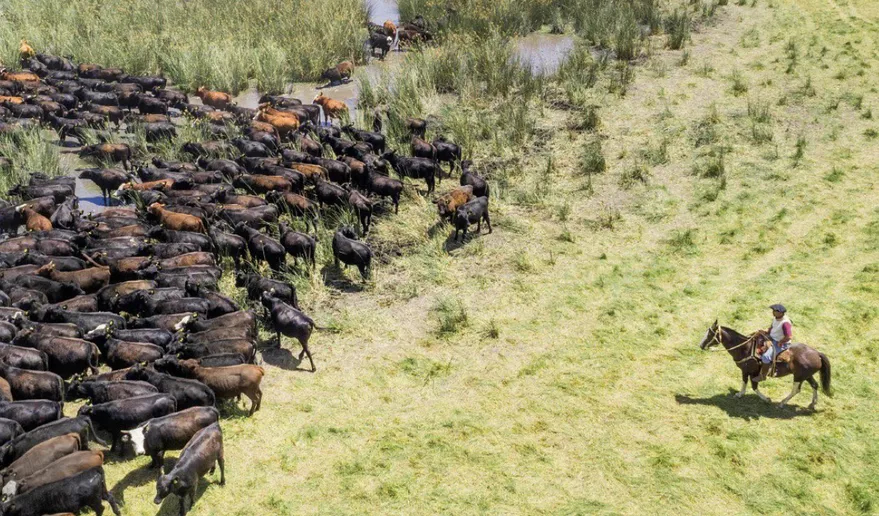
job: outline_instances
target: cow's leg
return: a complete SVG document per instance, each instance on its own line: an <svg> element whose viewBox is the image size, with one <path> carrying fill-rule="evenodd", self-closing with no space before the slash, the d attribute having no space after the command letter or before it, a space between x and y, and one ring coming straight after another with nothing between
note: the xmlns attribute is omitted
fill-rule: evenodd
<svg viewBox="0 0 879 516"><path fill-rule="evenodd" d="M742 373L742 386L740 390L735 396L736 398L740 398L745 394L747 386L748 378L748 377L747 373L743 372Z"/></svg>
<svg viewBox="0 0 879 516"><path fill-rule="evenodd" d="M488 211L486 211L484 215L484 219L487 225L488 229L488 233L490 234L492 233L492 229L491 225L490 218Z"/></svg>
<svg viewBox="0 0 879 516"><path fill-rule="evenodd" d="M221 449L221 452L217 460L218 465L219 465L221 477L220 481L220 485L225 485L225 463L223 454Z"/></svg>
<svg viewBox="0 0 879 516"><path fill-rule="evenodd" d="M306 354L309 360L311 366L312 372L316 372L316 368L313 361L312 355L309 348L307 343L304 342L302 345L303 345L303 350Z"/></svg>
<svg viewBox="0 0 879 516"><path fill-rule="evenodd" d="M778 407L783 408L788 401L800 392L802 386L802 382L794 382L791 393L779 403Z"/></svg>
<svg viewBox="0 0 879 516"><path fill-rule="evenodd" d="M814 378L810 377L807 380L812 388L813 390L813 395L812 400L808 408L811 410L815 410L818 398L818 390L819 386L817 382Z"/></svg>
<svg viewBox="0 0 879 516"><path fill-rule="evenodd" d="M276 331L277 335L278 346L280 349L281 345L281 335L280 331Z"/></svg>

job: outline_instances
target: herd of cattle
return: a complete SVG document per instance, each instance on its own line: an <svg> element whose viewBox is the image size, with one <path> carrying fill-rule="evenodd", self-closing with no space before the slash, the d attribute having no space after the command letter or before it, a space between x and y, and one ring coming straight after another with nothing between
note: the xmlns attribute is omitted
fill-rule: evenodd
<svg viewBox="0 0 879 516"><path fill-rule="evenodd" d="M23 72L0 71L0 133L14 139L18 129L32 125L56 130L61 140L84 138L86 128L104 131L114 125L142 132L150 143L175 137L181 112L207 121L217 140L185 143L182 149L192 160L138 162L127 143L105 143L83 146L79 154L102 165L80 171L79 178L95 182L108 202L117 197L133 203L86 216L79 209L74 177L49 177L38 172L8 192L14 202L0 201L0 345L0 515L33 515L76 512L88 506L100 515L106 500L117 515L119 506L105 487L102 451L89 450L89 441L104 445L95 429L111 435L110 453L123 453L123 444L152 459L151 467L162 467L165 450L183 450L173 469L158 477L156 504L172 493L179 495L181 515L191 505L199 479L220 465L221 485L225 481L222 437L217 402L248 397L251 414L261 407L263 369L255 364L259 321L281 341L282 335L298 340L313 372L315 368L308 342L316 323L300 310L294 285L271 276L288 268L287 255L314 268L317 237L291 229L282 214L316 229L324 206L351 207L358 215L364 236L369 230L376 198L390 198L396 214L405 183L388 175L391 168L401 177L424 178L430 195L444 172L441 162L462 166L461 186L436 199L439 215L455 222L456 234L484 221L488 224L488 185L461 157L461 149L442 139L425 142L425 120L409 119L414 157L402 157L387 148L378 114L372 131L320 124L320 112L333 119L344 115L332 99L319 96L312 105L282 96L265 95L258 110L236 107L227 93L198 89L202 104L192 104L186 95L166 87L162 77L140 76L35 52L22 42ZM369 275L373 252L352 227L340 227L331 240L335 262L358 267L364 279ZM234 260L235 285L246 290L248 302L262 307L263 316L218 291L224 256ZM64 401L85 400L76 417L63 416ZM259 262L267 264L268 278L257 272ZM226 138L233 125L244 137Z"/></svg>

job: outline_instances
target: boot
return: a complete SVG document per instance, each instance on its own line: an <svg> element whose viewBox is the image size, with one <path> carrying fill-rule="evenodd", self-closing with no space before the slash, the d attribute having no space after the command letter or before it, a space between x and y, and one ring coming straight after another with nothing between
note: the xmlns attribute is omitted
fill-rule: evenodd
<svg viewBox="0 0 879 516"><path fill-rule="evenodd" d="M761 368L760 372L758 376L751 379L755 382L759 382L764 381L767 377L772 367L772 363L768 364L763 363L765 364L761 364Z"/></svg>

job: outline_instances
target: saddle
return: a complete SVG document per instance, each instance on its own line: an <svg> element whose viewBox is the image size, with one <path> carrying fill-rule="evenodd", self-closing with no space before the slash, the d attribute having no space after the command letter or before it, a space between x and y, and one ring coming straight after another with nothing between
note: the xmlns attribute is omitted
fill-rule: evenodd
<svg viewBox="0 0 879 516"><path fill-rule="evenodd" d="M792 356L790 345L789 346L773 357L773 359L769 374L766 376L773 377L777 376L780 374L785 374L789 372L790 363ZM759 350L757 354L761 355L772 345L768 338L761 335L756 338L755 346L755 350Z"/></svg>

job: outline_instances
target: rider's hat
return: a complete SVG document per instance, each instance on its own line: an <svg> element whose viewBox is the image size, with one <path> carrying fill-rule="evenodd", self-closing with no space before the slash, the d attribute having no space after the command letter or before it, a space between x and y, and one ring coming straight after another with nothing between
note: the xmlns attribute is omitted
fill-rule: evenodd
<svg viewBox="0 0 879 516"><path fill-rule="evenodd" d="M774 304L769 307L773 310L783 313L787 312L786 311L786 309L783 305L779 304Z"/></svg>

